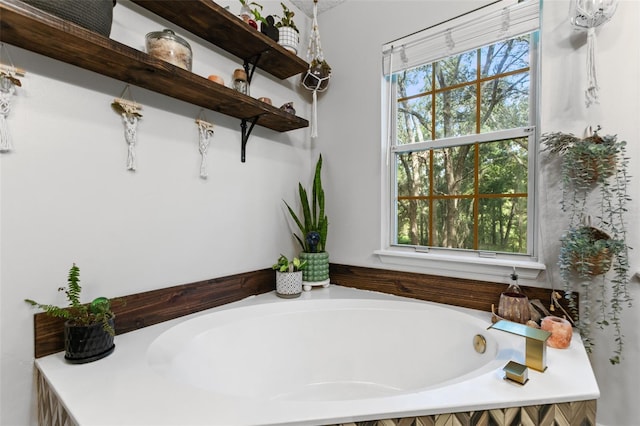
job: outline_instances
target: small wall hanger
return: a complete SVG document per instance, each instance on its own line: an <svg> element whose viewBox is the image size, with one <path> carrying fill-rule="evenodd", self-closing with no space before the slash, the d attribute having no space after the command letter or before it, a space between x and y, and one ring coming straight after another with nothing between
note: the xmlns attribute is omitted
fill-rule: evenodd
<svg viewBox="0 0 640 426"><path fill-rule="evenodd" d="M4 44L0 42L0 152L10 152L13 148L12 142L7 120L12 107L12 99L16 92L16 87L21 87L21 81L17 78L25 75L25 70L15 67ZM7 59L7 63L2 62L3 52Z"/></svg>
<svg viewBox="0 0 640 426"><path fill-rule="evenodd" d="M201 156L200 177L203 179L207 179L208 175L206 167L206 163L207 153L210 142L214 135L214 125L207 120L202 109L195 121L197 125L199 133L199 151Z"/></svg>
<svg viewBox="0 0 640 426"><path fill-rule="evenodd" d="M137 127L139 120L143 117L140 113L142 106L134 101L128 84L125 88L119 98L115 98L111 105L112 109L117 113L121 115L123 119L125 134L125 139L128 145L127 170L136 171L136 160L135 145L137 141ZM131 99L126 99L125 96L128 93Z"/></svg>

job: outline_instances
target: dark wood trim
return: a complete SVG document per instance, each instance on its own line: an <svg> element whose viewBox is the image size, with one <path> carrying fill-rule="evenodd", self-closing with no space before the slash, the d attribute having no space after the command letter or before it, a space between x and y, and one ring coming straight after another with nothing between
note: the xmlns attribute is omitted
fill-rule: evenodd
<svg viewBox="0 0 640 426"><path fill-rule="evenodd" d="M249 296L264 293L274 289L274 272L270 269L256 271L150 291L116 298L111 305L116 316L116 333L121 334L203 310L240 300ZM64 321L42 313L34 314L34 356L38 358L64 350Z"/></svg>
<svg viewBox="0 0 640 426"><path fill-rule="evenodd" d="M268 292L274 289L274 276L271 268L245 273L124 296L115 299L112 304L116 317L116 333L121 334L193 313L236 301L250 296ZM342 286L391 294L490 312L492 304L498 305L500 293L507 288L506 284L495 283L365 267L330 264L331 282ZM42 313L34 314L34 351L37 358L64 350L63 321ZM524 293L531 299L540 299L544 305L549 306L551 289L521 286ZM561 302L567 308L564 298Z"/></svg>
<svg viewBox="0 0 640 426"><path fill-rule="evenodd" d="M490 312L492 303L497 307L501 293L507 289L507 284L496 283L423 274L337 264L331 264L330 269L331 282L343 286L366 290L377 291L385 293ZM529 299L540 299L543 304L548 307L550 303L552 290L548 289L526 286L519 286ZM567 302L564 298L564 291L559 291L563 298L560 302L568 312Z"/></svg>

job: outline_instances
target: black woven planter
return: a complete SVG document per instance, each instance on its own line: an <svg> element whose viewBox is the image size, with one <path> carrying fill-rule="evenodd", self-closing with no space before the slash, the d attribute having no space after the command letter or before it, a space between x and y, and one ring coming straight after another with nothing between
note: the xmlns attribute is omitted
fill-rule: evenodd
<svg viewBox="0 0 640 426"><path fill-rule="evenodd" d="M113 8L115 4L115 0L21 0L26 3L51 14L74 23L85 28L98 33L106 37L110 36L113 16ZM55 39L50 41L54 43Z"/></svg>
<svg viewBox="0 0 640 426"><path fill-rule="evenodd" d="M64 331L65 337L65 358L68 362L76 364L92 362L98 360L107 356L113 352L115 348L114 341L114 336L105 331L102 323L98 323L86 326L79 326L70 324L67 320ZM114 318L109 319L110 326L115 329Z"/></svg>

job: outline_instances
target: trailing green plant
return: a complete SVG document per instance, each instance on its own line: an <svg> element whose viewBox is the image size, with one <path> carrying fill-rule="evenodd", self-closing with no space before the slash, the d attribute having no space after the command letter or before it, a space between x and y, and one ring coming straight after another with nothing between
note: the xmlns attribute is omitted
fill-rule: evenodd
<svg viewBox="0 0 640 426"><path fill-rule="evenodd" d="M592 352L594 344L590 331L594 324L602 328L612 325L614 332L614 352L610 359L611 364L620 363L624 343L620 317L625 306L631 307L633 301L627 288L630 279L629 256L630 247L626 243L626 203L631 199L626 188L630 178L628 174L628 158L626 154L626 142L618 140L616 136L599 136L599 125L593 133L583 139L569 133L556 132L543 135L541 139L547 152L561 157L562 198L560 203L562 212L568 214L569 227L561 238L559 261L560 276L574 315L578 314L573 291L578 287L580 295L580 312L578 325L588 352ZM590 221L595 218L593 226Z"/></svg>
<svg viewBox="0 0 640 426"><path fill-rule="evenodd" d="M302 271L307 265L306 260L302 262L299 258L295 257L293 259L289 260L285 255L281 254L276 263L272 267L272 269L281 272L295 272Z"/></svg>
<svg viewBox="0 0 640 426"><path fill-rule="evenodd" d="M275 24L277 28L288 27L292 28L299 33L299 31L293 19L295 14L292 10L288 9L286 5L281 2L281 6L283 10L283 15L282 17L274 15L280 20Z"/></svg>
<svg viewBox="0 0 640 426"><path fill-rule="evenodd" d="M316 164L312 188L312 197L310 200L307 192L300 182L298 187L300 200L302 208L302 221L286 201L284 202L291 216L301 232L301 235L293 234L301 246L303 251L308 253L325 251L328 229L328 219L325 213L325 196L321 179L322 155L320 155Z"/></svg>
<svg viewBox="0 0 640 426"><path fill-rule="evenodd" d="M85 326L99 323L103 323L103 329L111 335L115 335L115 331L109 321L114 316L109 299L102 297L96 298L89 304L83 304L80 300L81 292L82 288L80 284L80 271L75 262L70 269L68 276L68 283L67 287L61 287L57 289L64 292L69 303L68 307L60 307L53 305L42 304L30 299L25 299L26 302L33 306L40 308L48 315L53 317L65 319L74 325Z"/></svg>

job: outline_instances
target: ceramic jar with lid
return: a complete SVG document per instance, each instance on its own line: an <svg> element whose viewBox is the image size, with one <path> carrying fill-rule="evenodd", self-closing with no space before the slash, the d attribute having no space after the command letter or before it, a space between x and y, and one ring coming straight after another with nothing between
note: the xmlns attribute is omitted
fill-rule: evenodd
<svg viewBox="0 0 640 426"><path fill-rule="evenodd" d="M162 31L151 32L146 35L146 50L149 55L190 71L192 67L192 51L190 45L182 38L176 35L172 30L166 29Z"/></svg>

